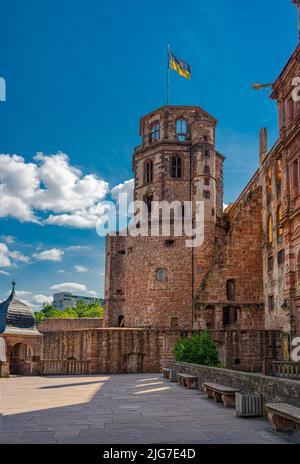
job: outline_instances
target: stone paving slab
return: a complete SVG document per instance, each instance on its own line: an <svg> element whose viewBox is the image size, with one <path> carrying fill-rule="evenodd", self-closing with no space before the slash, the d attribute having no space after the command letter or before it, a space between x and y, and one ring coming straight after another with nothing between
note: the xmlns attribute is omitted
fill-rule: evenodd
<svg viewBox="0 0 300 464"><path fill-rule="evenodd" d="M8 379L0 379L0 410L3 414L0 423L0 443L10 443L109 444L195 444L248 443L273 444L300 443L299 434L287 435L274 432L268 422L262 419L245 419L237 418L234 411L214 402L197 390L187 390L175 383L170 383L162 378L160 374L134 374L133 375L87 376L19 377L12 377Z"/></svg>

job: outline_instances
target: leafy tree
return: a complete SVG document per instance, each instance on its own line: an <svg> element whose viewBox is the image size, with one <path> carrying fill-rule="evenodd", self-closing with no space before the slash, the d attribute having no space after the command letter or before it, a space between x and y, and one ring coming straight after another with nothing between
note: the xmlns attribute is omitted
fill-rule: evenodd
<svg viewBox="0 0 300 464"><path fill-rule="evenodd" d="M198 335L195 335L190 338L181 339L174 345L173 352L175 356L176 361L183 362L206 365L207 366L220 366L218 358L218 352L216 343L212 340L207 329Z"/></svg>
<svg viewBox="0 0 300 464"><path fill-rule="evenodd" d="M44 304L41 311L35 313L37 324L48 318L67 319L84 318L82 317L91 318L102 318L104 313L103 307L99 303L95 303L88 305L82 301L78 301L76 307L72 308L67 308L64 310L58 310L52 305L48 304Z"/></svg>

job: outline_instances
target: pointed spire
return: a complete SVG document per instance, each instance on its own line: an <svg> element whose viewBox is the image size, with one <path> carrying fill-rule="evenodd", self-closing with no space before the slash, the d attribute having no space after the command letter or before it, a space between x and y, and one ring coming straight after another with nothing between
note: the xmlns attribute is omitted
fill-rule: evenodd
<svg viewBox="0 0 300 464"><path fill-rule="evenodd" d="M15 289L16 283L14 279L12 282L12 290L11 294L14 295L15 293Z"/></svg>

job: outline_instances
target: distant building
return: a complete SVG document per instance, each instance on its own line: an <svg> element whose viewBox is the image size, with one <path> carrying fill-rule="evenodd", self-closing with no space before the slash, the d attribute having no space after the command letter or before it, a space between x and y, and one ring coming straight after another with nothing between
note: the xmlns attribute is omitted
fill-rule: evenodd
<svg viewBox="0 0 300 464"><path fill-rule="evenodd" d="M67 308L72 308L76 306L79 301L83 301L84 303L88 305L98 303L102 305L103 304L103 300L98 298L93 297L81 296L74 295L70 293L66 292L61 292L53 295L53 305L56 309L60 310L64 310Z"/></svg>

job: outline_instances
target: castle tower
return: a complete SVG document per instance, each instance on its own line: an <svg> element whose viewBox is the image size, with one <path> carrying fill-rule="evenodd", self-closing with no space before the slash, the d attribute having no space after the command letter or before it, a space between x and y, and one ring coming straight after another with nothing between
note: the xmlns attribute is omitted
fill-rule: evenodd
<svg viewBox="0 0 300 464"><path fill-rule="evenodd" d="M192 106L165 106L141 118L140 127L141 145L135 149L133 157L133 168L135 180L134 200L143 201L148 205L148 213L153 201L180 202L183 212L186 202L204 202L204 226L205 240L202 246L197 248L187 247L185 235L175 237L172 229L169 237L107 237L106 307L105 318L105 326L147 327L192 329L194 323L193 306L195 289L207 271L214 255L216 225L223 212L223 158L215 149L215 129L218 122L200 107Z"/></svg>

